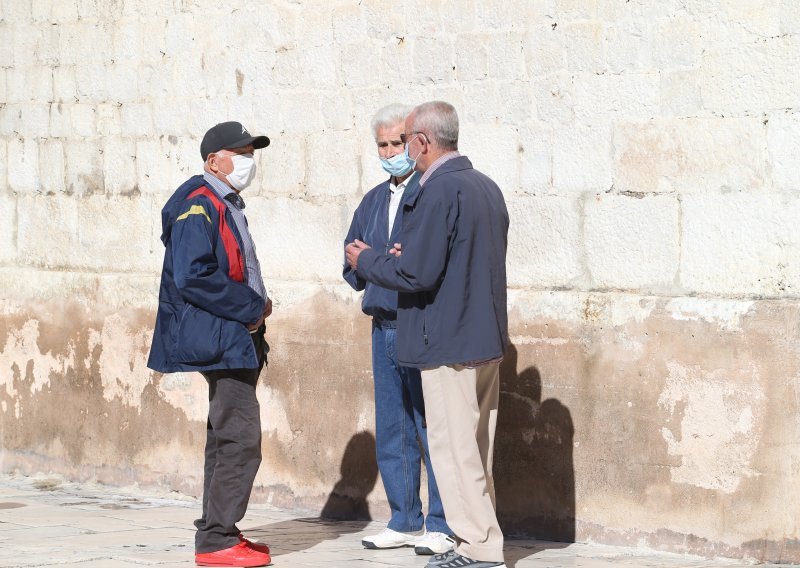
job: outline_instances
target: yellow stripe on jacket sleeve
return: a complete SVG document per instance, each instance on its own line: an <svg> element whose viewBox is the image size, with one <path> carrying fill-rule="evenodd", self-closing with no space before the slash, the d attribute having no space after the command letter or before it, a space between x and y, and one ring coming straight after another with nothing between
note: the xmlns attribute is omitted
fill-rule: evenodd
<svg viewBox="0 0 800 568"><path fill-rule="evenodd" d="M211 219L205 210L201 205L192 205L189 210L177 217L176 221L183 220L187 218L191 215L201 214L205 216L209 223L211 223Z"/></svg>

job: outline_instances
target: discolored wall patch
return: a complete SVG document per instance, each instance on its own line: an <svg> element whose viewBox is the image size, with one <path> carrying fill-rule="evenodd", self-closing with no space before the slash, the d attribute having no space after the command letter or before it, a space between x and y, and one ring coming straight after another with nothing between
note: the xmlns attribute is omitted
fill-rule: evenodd
<svg viewBox="0 0 800 568"><path fill-rule="evenodd" d="M659 405L669 412L670 425L663 427L660 432L668 446L669 454L680 458L681 465L671 470L671 481L731 493L735 492L743 478L758 475L751 463L760 442L766 404L758 369L754 367L742 369L705 370L670 361L667 365L668 371L666 385L658 400Z"/></svg>

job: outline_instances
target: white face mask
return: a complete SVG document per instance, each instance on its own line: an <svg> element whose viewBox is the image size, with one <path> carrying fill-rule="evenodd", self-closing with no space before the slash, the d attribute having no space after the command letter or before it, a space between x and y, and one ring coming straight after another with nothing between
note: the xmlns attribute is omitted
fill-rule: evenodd
<svg viewBox="0 0 800 568"><path fill-rule="evenodd" d="M241 191L248 187L253 180L256 172L256 164L252 153L244 153L242 154L236 154L231 156L232 161L234 168L232 172L225 177L234 189Z"/></svg>

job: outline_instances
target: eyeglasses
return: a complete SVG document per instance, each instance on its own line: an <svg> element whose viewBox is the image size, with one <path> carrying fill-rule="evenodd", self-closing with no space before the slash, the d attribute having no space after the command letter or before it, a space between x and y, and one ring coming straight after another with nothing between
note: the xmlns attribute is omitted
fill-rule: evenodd
<svg viewBox="0 0 800 568"><path fill-rule="evenodd" d="M427 136L424 132L420 131L413 131L411 134L411 138L409 139L407 135L405 133L401 133L400 136L400 140L405 144L407 144L412 138L413 140L414 135L423 135L425 138L426 143L427 141Z"/></svg>

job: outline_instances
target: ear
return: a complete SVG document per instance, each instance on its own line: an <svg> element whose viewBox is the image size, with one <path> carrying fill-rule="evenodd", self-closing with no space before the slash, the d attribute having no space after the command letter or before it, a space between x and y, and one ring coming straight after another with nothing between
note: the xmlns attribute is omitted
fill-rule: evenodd
<svg viewBox="0 0 800 568"><path fill-rule="evenodd" d="M423 142L423 149L421 153L427 154L429 151L431 145L429 140L427 136L423 133L418 134Z"/></svg>
<svg viewBox="0 0 800 568"><path fill-rule="evenodd" d="M213 153L208 155L207 159L207 163L209 168L211 172L216 174L219 170L219 158L217 154Z"/></svg>

